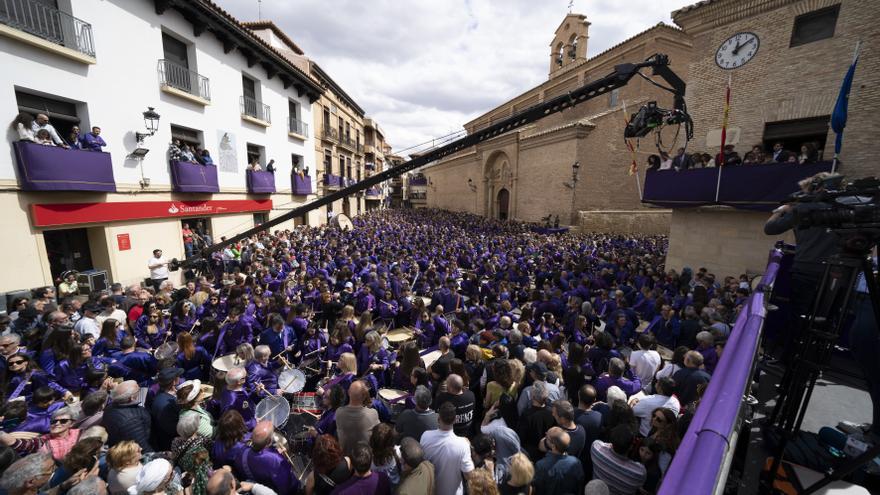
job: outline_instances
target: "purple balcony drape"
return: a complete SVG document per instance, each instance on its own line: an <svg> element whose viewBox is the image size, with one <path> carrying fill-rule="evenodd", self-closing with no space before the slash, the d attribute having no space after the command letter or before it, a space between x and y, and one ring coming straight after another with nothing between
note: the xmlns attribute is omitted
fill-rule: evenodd
<svg viewBox="0 0 880 495"><path fill-rule="evenodd" d="M13 146L15 153L18 170L20 187L25 190L36 191L92 191L115 192L116 188L110 153L73 150L27 142L14 142Z"/></svg>
<svg viewBox="0 0 880 495"><path fill-rule="evenodd" d="M301 175L295 172L292 176L292 190L294 195L307 195L313 193L312 180L310 176L306 175Z"/></svg>
<svg viewBox="0 0 880 495"><path fill-rule="evenodd" d="M216 165L202 165L197 163L170 161L170 167L174 192L191 192L214 193L219 192L218 175Z"/></svg>
<svg viewBox="0 0 880 495"><path fill-rule="evenodd" d="M324 185L334 187L342 187L342 177L332 174L326 173L324 174L323 183Z"/></svg>
<svg viewBox="0 0 880 495"><path fill-rule="evenodd" d="M798 181L821 172L829 172L832 165L830 161L810 164L799 164L779 163L755 165L726 166L722 168L711 168L695 169L678 172L672 170L647 172L643 194L643 202L669 208L714 205L725 205L740 209L770 211L790 194L798 191ZM720 189L718 187L718 176L720 172ZM718 191L718 197L716 202L716 187Z"/></svg>
<svg viewBox="0 0 880 495"><path fill-rule="evenodd" d="M274 172L262 171L246 170L246 182L248 192L258 194L264 194L276 192Z"/></svg>

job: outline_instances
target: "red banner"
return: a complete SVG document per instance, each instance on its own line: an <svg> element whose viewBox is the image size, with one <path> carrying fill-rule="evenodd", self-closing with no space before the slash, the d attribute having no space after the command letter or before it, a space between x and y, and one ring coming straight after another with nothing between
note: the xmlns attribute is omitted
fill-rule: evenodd
<svg viewBox="0 0 880 495"><path fill-rule="evenodd" d="M130 250L131 246L130 236L127 232L122 234L117 234L118 247L119 251L123 251Z"/></svg>
<svg viewBox="0 0 880 495"><path fill-rule="evenodd" d="M35 227L61 226L94 223L105 223L155 218L184 217L199 217L213 215L268 211L272 209L272 199L257 200L169 201L127 202L95 203L31 204L33 223Z"/></svg>

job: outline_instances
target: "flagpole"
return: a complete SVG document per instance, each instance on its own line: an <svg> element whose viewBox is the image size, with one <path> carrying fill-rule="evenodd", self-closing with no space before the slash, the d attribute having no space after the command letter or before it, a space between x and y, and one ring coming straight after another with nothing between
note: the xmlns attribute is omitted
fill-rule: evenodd
<svg viewBox="0 0 880 495"><path fill-rule="evenodd" d="M861 40L857 40L854 51L853 60L851 65L854 65L857 61L860 54ZM833 158L831 172L833 175L836 171L836 167L838 162L838 153L835 151Z"/></svg>
<svg viewBox="0 0 880 495"><path fill-rule="evenodd" d="M732 73L728 73L728 84L726 89L724 115L723 118L721 134L721 139L720 162L716 164L718 171L716 186L715 203L718 203L720 195L720 187L721 179L724 163L724 150L726 143L726 131L728 123L730 103L730 94L732 83Z"/></svg>

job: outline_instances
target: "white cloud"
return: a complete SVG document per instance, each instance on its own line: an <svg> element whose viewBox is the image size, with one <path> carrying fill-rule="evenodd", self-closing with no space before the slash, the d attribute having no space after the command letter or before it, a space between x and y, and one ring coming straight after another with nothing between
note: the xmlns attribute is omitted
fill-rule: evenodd
<svg viewBox="0 0 880 495"><path fill-rule="evenodd" d="M553 33L567 12L568 0L296 0L263 0L262 18L274 21L384 128L387 138L397 151L461 129L462 124L546 80L549 48ZM584 13L590 23L588 47L588 57L594 55L660 22L671 23L670 12L687 4L679 0L576 0L573 11ZM242 21L257 20L256 0L214 0Z"/></svg>

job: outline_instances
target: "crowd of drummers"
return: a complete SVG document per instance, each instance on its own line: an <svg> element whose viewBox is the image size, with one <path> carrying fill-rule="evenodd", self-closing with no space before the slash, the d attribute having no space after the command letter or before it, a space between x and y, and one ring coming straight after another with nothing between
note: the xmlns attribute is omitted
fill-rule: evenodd
<svg viewBox="0 0 880 495"><path fill-rule="evenodd" d="M202 494L257 493L484 494L655 493L722 352L731 327L751 289L745 277L718 280L704 269L664 270L665 237L562 233L550 236L532 232L529 225L437 210L383 210L356 217L351 231L328 226L262 233L215 253L208 273L185 272L185 285L121 286L79 298L48 288L14 301L8 316L0 316L0 381L2 394L0 444L0 491L12 494L61 493Z"/></svg>

